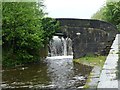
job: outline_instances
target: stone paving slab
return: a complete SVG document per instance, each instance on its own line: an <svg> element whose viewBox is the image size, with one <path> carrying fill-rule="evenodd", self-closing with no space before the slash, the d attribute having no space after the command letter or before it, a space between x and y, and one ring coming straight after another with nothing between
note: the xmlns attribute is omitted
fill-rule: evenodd
<svg viewBox="0 0 120 90"><path fill-rule="evenodd" d="M117 34L115 39L111 47L111 49L106 59L105 63L103 67L103 69L101 73L98 85L97 89L98 88L118 88L118 80L116 78L116 74L117 68L116 70L117 64L118 58L119 58L118 54L117 54L119 50L118 46L120 43L120 42L118 42L119 37L120 39L120 34Z"/></svg>
<svg viewBox="0 0 120 90"><path fill-rule="evenodd" d="M118 84L115 84L119 82L117 80L113 81L109 82L111 81L105 81L104 84L100 83L99 82L98 88L118 88Z"/></svg>
<svg viewBox="0 0 120 90"><path fill-rule="evenodd" d="M89 77L90 81L89 79L90 82L87 82L86 85L88 85L90 89L92 88L92 90L93 90L93 88L96 88L98 83L100 74L101 68L97 66L95 66L92 71L90 76ZM97 89L95 89L95 90L96 90Z"/></svg>

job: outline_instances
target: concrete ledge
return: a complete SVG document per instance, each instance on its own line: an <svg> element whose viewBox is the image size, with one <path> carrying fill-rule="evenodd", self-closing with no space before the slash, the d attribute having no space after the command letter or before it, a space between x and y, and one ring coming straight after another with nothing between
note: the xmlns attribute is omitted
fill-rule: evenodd
<svg viewBox="0 0 120 90"><path fill-rule="evenodd" d="M118 45L118 37L120 37L120 35L118 34L117 34L115 39L111 47L111 49L108 56L107 57L104 65L101 73L100 78L98 85L97 89L98 88L118 88L118 80L116 78L116 74L117 68L116 70L117 64L117 62L119 58L118 54L117 54L119 50Z"/></svg>

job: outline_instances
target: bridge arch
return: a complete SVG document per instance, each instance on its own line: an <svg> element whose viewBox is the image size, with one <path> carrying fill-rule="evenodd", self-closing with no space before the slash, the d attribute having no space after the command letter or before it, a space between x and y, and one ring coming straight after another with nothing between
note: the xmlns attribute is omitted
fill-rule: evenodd
<svg viewBox="0 0 120 90"><path fill-rule="evenodd" d="M102 21L98 20L86 19L82 19L66 18L56 18L56 20L60 22L60 27L62 28L55 33L61 33L67 37L71 38L72 42L73 52L73 58L79 58L86 55L91 54L103 55L107 55L110 49L112 43L115 37L118 32L116 27L113 25L107 22Z"/></svg>

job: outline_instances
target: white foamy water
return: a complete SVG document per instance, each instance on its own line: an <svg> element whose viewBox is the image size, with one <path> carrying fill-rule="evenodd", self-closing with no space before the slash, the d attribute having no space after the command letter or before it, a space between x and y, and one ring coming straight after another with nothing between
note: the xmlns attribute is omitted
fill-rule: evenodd
<svg viewBox="0 0 120 90"><path fill-rule="evenodd" d="M73 59L73 56L69 55L71 56L56 56L48 57L45 59L63 59L68 58Z"/></svg>

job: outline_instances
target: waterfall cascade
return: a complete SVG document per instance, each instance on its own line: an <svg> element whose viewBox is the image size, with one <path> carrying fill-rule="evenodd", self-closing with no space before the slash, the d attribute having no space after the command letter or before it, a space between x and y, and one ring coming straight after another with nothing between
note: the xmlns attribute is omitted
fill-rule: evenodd
<svg viewBox="0 0 120 90"><path fill-rule="evenodd" d="M53 39L50 41L49 46L49 54L47 55L52 56L62 56L73 55L72 48L72 40L69 38L65 38L58 36L53 36Z"/></svg>

